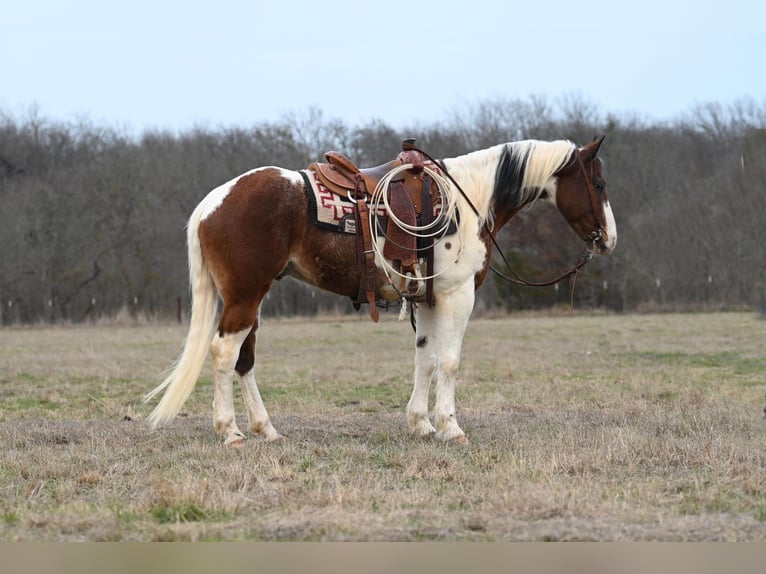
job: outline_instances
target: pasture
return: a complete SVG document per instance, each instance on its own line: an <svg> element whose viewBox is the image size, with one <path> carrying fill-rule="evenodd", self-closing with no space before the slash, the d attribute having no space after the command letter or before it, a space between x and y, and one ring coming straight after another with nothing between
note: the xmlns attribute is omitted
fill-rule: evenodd
<svg viewBox="0 0 766 574"><path fill-rule="evenodd" d="M404 411L411 389L414 336L408 324L385 312L376 326L362 314L353 317L263 321L255 362L259 386L274 424L287 438L271 444L252 438L241 449L225 448L212 427L210 361L180 417L161 430L150 433L144 419L152 407L139 401L176 357L186 331L186 325L108 325L4 328L0 330L0 541L398 540L669 540L766 541L766 424L763 413L766 384L766 322L754 313L607 315L582 312L574 315L523 315L472 319L465 337L457 395L458 416L470 442L464 445L415 438L407 432ZM237 388L234 402L245 430L244 408Z"/></svg>

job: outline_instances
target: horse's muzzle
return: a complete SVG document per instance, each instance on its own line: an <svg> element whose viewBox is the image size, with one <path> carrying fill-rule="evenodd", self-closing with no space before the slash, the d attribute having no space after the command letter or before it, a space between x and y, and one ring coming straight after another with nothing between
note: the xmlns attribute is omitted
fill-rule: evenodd
<svg viewBox="0 0 766 574"><path fill-rule="evenodd" d="M599 255L607 255L611 253L616 245L616 237L608 237L604 231L594 231L586 242L588 251L591 253Z"/></svg>

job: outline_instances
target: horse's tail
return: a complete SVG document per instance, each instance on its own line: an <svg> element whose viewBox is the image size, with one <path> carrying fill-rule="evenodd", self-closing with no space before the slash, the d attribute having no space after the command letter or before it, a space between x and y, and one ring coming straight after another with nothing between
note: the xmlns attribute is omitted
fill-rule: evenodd
<svg viewBox="0 0 766 574"><path fill-rule="evenodd" d="M211 273L203 258L198 232L203 211L201 204L193 213L189 221L187 232L189 269L192 299L192 309L189 330L180 356L162 383L144 396L143 401L147 402L164 390L162 398L148 418L152 428L172 420L178 413L193 390L205 361L216 326L218 295Z"/></svg>

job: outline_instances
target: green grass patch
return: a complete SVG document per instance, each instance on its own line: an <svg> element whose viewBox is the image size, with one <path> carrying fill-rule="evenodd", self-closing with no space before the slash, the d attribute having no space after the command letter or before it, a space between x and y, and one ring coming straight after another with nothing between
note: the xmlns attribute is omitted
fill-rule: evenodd
<svg viewBox="0 0 766 574"><path fill-rule="evenodd" d="M210 517L208 512L202 508L194 501L182 501L170 504L164 504L156 505L151 507L149 513L158 523L163 524L179 522L197 522L204 521Z"/></svg>
<svg viewBox="0 0 766 574"><path fill-rule="evenodd" d="M12 510L7 511L3 512L3 522L6 526L10 527L14 527L20 523L20 515L16 511Z"/></svg>
<svg viewBox="0 0 766 574"><path fill-rule="evenodd" d="M641 352L621 352L615 354L615 358L634 362L638 364L646 364L677 367L700 367L718 369L726 368L733 369L734 374L747 374L764 369L766 365L766 357L753 357L737 351L726 351L711 353L695 353L675 352L643 351Z"/></svg>

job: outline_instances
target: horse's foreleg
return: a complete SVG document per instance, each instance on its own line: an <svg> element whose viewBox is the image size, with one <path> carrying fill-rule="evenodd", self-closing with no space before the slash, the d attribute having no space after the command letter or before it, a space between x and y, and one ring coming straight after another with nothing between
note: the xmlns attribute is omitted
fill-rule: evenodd
<svg viewBox="0 0 766 574"><path fill-rule="evenodd" d="M219 434L225 437L225 444L235 446L241 444L246 438L237 426L233 401L233 377L241 346L250 332L250 327L233 333L217 333L214 337L210 347L214 373L213 423L216 430Z"/></svg>
<svg viewBox="0 0 766 574"><path fill-rule="evenodd" d="M436 386L435 421L438 438L449 441L466 442L465 434L457 423L455 401L456 375L459 368L463 338L475 299L473 279L454 293L439 300L436 310L434 325L434 332L438 334L435 342L438 344L436 351L436 369L435 376Z"/></svg>
<svg viewBox="0 0 766 574"><path fill-rule="evenodd" d="M414 384L412 394L406 409L408 423L413 433L420 436L428 436L434 434L436 430L429 420L428 413L428 403L430 386L436 369L435 345L433 329L433 310L424 307L418 309L417 314L416 344L415 351Z"/></svg>

